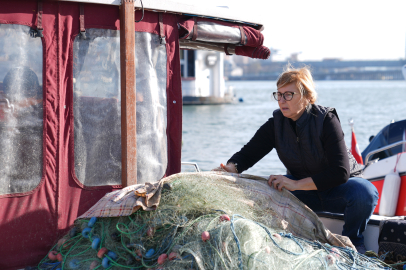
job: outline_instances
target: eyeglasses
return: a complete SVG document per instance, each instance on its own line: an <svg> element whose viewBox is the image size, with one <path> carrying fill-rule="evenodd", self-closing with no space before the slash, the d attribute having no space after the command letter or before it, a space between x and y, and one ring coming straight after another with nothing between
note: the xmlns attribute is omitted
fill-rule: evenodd
<svg viewBox="0 0 406 270"><path fill-rule="evenodd" d="M273 98L274 96L275 100L280 101L283 95L283 98L287 101L293 100L292 99L294 94L298 94L296 92L292 92L288 91L284 93L283 94L279 92L273 92Z"/></svg>

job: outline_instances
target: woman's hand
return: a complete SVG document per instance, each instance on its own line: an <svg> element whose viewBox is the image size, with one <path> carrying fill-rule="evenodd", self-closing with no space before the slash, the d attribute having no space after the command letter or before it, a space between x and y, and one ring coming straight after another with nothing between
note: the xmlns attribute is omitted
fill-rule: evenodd
<svg viewBox="0 0 406 270"><path fill-rule="evenodd" d="M305 178L300 180L293 180L286 177L282 175L271 175L268 180L268 185L280 191L282 191L282 188L285 188L290 191L301 190L317 190L317 188L312 178L310 177Z"/></svg>
<svg viewBox="0 0 406 270"><path fill-rule="evenodd" d="M236 164L230 163L229 163L226 165L225 166L222 162L220 166L223 170L224 170L231 173L238 173L236 168L235 165Z"/></svg>
<svg viewBox="0 0 406 270"><path fill-rule="evenodd" d="M280 191L282 191L282 188L286 188L288 190L292 191L296 190L296 186L298 181L292 180L282 175L271 175L268 180L268 185L272 187L272 186L276 189Z"/></svg>

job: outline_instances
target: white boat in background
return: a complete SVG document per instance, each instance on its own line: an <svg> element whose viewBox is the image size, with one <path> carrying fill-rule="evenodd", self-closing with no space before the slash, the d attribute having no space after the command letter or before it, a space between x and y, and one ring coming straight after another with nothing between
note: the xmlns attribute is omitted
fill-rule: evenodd
<svg viewBox="0 0 406 270"><path fill-rule="evenodd" d="M182 82L182 87L183 105L210 105L230 103L236 103L237 99L234 94L232 87L226 88L224 77L224 53L203 51L199 50L181 50L180 54Z"/></svg>

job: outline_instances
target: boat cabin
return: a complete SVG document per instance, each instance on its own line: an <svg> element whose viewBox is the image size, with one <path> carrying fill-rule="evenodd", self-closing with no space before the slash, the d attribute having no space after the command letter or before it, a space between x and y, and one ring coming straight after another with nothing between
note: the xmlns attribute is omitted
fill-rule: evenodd
<svg viewBox="0 0 406 270"><path fill-rule="evenodd" d="M108 192L137 183L154 182L181 170L182 98L180 49L217 51L266 59L270 50L263 46L262 25L256 18L234 13L228 9L179 3L175 1L150 0L144 3L132 0L90 0L84 1L0 0L0 235L0 269L17 269L35 265L45 256L56 240L66 233L75 220Z"/></svg>

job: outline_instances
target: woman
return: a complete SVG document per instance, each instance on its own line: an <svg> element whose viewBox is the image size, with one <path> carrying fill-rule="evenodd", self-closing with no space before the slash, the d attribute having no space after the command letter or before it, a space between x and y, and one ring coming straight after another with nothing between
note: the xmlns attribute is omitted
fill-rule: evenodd
<svg viewBox="0 0 406 270"><path fill-rule="evenodd" d="M221 167L228 172L239 173L251 167L268 153L275 148L280 159L287 169L287 175L271 175L268 180L269 185L280 191L285 188L291 192L314 211L324 211L338 213L344 213L344 225L342 234L349 237L360 253L365 253L364 240L362 234L377 203L378 193L375 187L368 181L362 178L360 167L346 147L343 133L336 110L315 104L317 96L311 74L307 68L295 69L288 68L285 72L281 74L277 82L277 91L272 94L277 101L280 109L273 111L273 117L260 127L252 139L238 152L233 155L227 163Z"/></svg>

